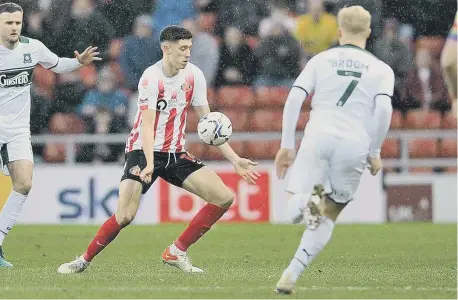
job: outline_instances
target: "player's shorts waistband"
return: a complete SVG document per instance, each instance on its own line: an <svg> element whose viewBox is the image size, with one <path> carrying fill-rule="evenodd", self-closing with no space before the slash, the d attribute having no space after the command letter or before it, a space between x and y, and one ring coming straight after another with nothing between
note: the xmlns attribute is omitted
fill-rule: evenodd
<svg viewBox="0 0 458 300"><path fill-rule="evenodd" d="M180 156L183 154L187 154L187 152L186 151L174 152L166 152L154 151L154 155L155 157L164 158L175 157L175 158ZM138 152L143 152L143 150L137 149L126 153L126 154Z"/></svg>
<svg viewBox="0 0 458 300"><path fill-rule="evenodd" d="M178 157L182 154L187 153L183 151L184 152L162 152L156 151L155 150L154 155L158 157L163 157L165 158L173 156Z"/></svg>

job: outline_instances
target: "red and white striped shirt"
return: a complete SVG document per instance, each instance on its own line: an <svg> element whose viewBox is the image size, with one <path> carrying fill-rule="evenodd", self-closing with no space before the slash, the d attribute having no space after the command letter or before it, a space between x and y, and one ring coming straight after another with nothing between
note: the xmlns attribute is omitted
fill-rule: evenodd
<svg viewBox="0 0 458 300"><path fill-rule="evenodd" d="M142 114L142 110L156 110L156 118L154 126L155 136L154 151L174 153L184 151L185 141L185 132L187 113L190 106L201 106L208 105L206 80L201 70L196 66L190 63L174 77L166 77L162 71L162 61L160 61L145 70L139 82L138 89L138 107L133 127L126 143L126 153L135 150L142 149L142 134L141 130Z"/></svg>

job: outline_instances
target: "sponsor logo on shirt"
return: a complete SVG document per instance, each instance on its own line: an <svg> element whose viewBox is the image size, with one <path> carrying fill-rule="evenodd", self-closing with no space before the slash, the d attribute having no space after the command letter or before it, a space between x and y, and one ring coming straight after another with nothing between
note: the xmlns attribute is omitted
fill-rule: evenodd
<svg viewBox="0 0 458 300"><path fill-rule="evenodd" d="M32 83L33 67L32 67L28 69L14 70L10 71L1 71L0 69L0 87L3 88L18 87L30 85Z"/></svg>

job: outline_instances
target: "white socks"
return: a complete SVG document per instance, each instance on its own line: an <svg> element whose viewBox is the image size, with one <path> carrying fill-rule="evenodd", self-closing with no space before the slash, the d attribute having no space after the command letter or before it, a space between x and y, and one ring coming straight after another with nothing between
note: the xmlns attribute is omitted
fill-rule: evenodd
<svg viewBox="0 0 458 300"><path fill-rule="evenodd" d="M27 195L23 195L13 190L12 191L5 204L0 214L0 247L2 244L4 239L8 233L19 219L22 209L27 198Z"/></svg>
<svg viewBox="0 0 458 300"><path fill-rule="evenodd" d="M173 242L172 245L170 247L170 253L173 255L183 255L187 252L185 252L177 248Z"/></svg>
<svg viewBox="0 0 458 300"><path fill-rule="evenodd" d="M301 276L305 269L322 250L324 248L331 238L334 227L334 222L330 219L326 217L322 216L320 220L320 223L316 230L312 230L306 229L303 235L299 246L293 258L284 273L291 273L291 279L295 281Z"/></svg>

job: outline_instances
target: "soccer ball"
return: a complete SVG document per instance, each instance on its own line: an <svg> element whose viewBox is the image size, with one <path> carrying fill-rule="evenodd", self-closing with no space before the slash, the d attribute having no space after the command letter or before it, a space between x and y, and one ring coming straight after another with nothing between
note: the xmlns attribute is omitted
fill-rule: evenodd
<svg viewBox="0 0 458 300"><path fill-rule="evenodd" d="M210 112L210 113L202 117L199 121L197 128L199 138L206 144L215 146L219 146L225 143L230 137L232 133L232 125L230 120L227 116L222 113L218 112Z"/></svg>

